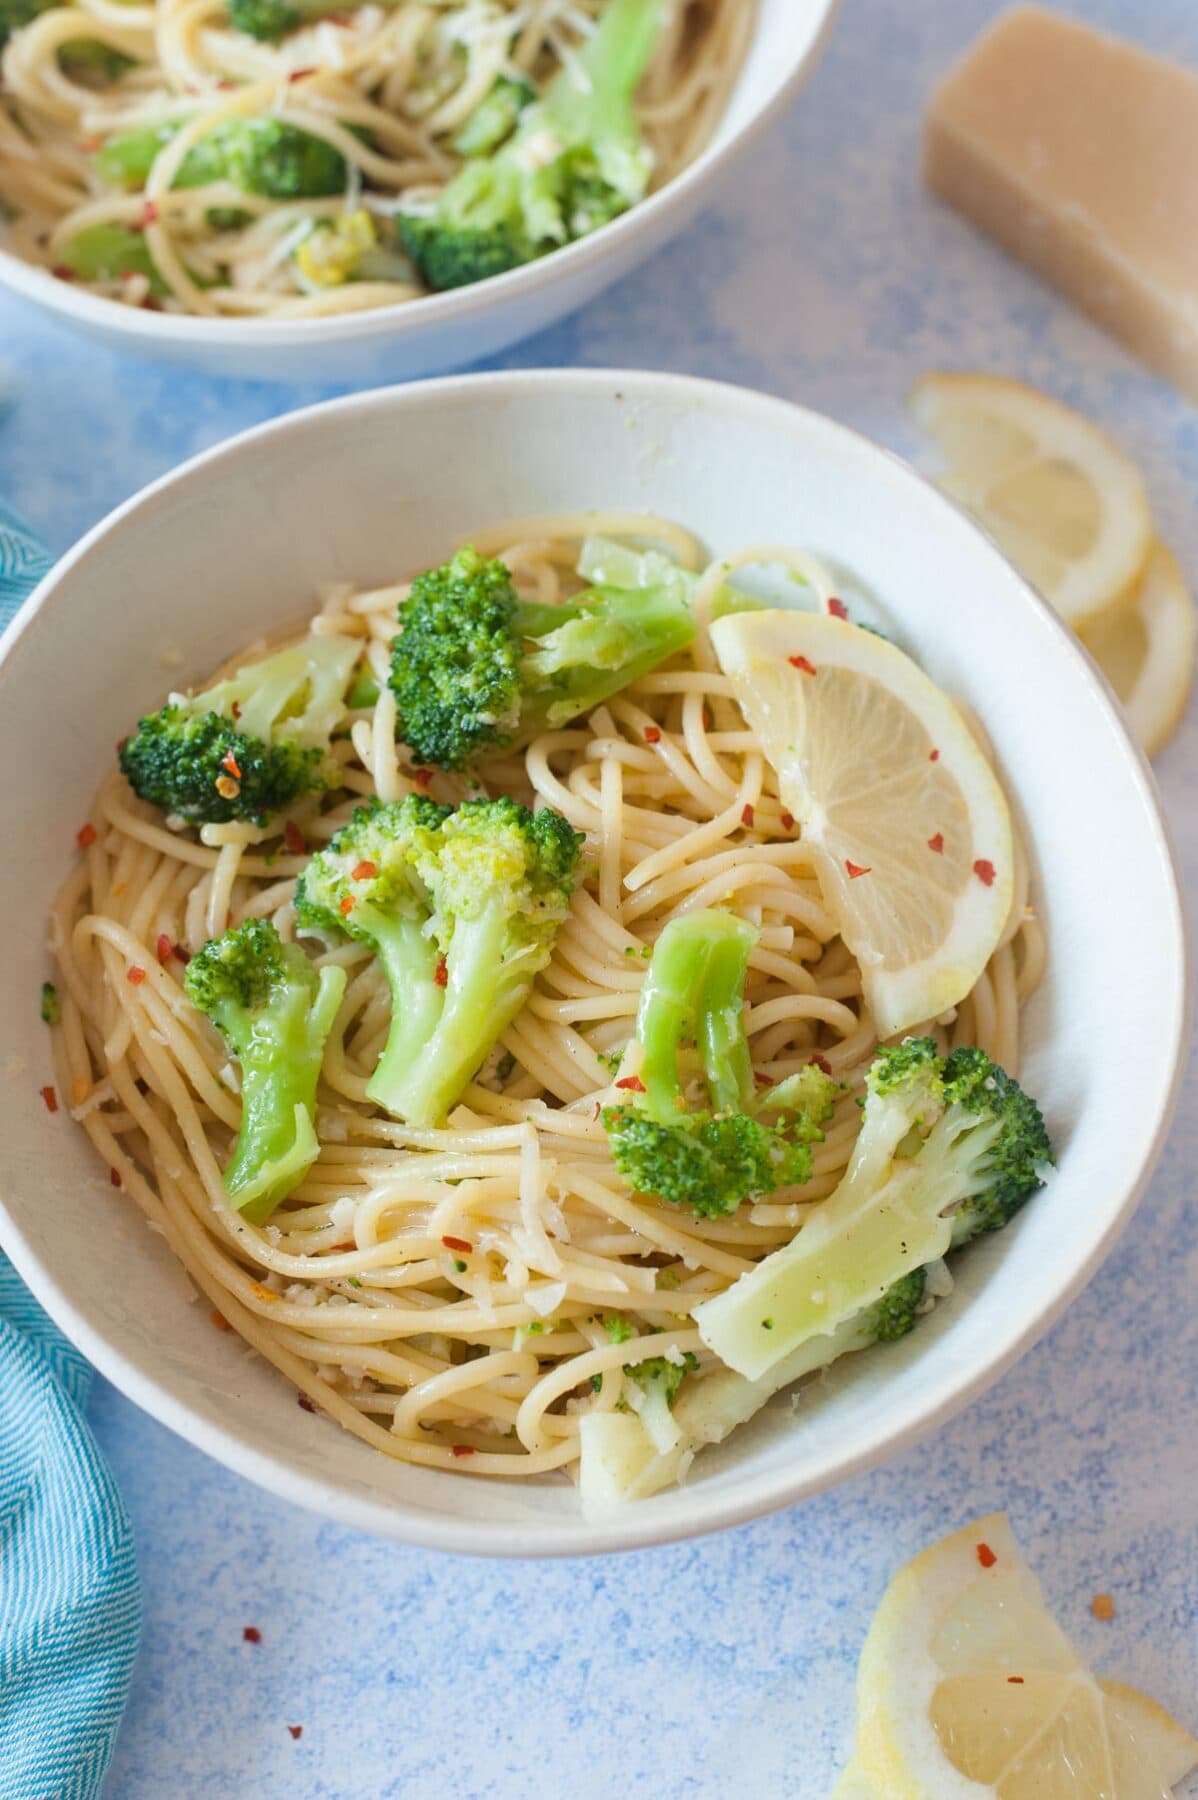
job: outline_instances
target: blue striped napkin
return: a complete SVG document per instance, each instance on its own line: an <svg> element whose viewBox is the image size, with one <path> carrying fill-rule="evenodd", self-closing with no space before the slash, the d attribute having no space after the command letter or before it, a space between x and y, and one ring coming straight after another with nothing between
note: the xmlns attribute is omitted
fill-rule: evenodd
<svg viewBox="0 0 1198 1800"><path fill-rule="evenodd" d="M100 1793L126 1698L140 1627L140 1593L129 1520L120 1495L83 1416L92 1373L84 1357L56 1330L0 1253L0 1800L91 1800ZM28 526L0 506L0 625L5 624L51 564Z"/></svg>

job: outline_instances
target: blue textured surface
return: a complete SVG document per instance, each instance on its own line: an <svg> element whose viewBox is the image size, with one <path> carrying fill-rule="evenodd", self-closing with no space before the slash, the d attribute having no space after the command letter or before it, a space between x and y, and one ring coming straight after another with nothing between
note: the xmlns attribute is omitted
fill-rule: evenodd
<svg viewBox="0 0 1198 1800"><path fill-rule="evenodd" d="M108 1791L121 1800L254 1794L265 1800L407 1796L460 1800L567 1788L578 1800L753 1793L821 1800L850 1737L854 1664L871 1611L899 1560L977 1511L1006 1505L1066 1624L1103 1672L1122 1674L1198 1725L1198 1546L1194 1446L1198 1430L1197 1088L1191 1078L1170 1148L1137 1219L1104 1272L1048 1339L977 1406L921 1448L829 1496L721 1538L607 1563L497 1567L437 1559L360 1538L283 1507L189 1450L99 1383L91 1413L132 1509L146 1591L145 1641ZM908 383L927 366L985 367L1026 377L1106 420L1146 469L1164 533L1198 581L1198 414L1050 294L918 192L918 114L935 78L996 9L993 0L847 0L836 40L806 99L744 172L744 189L617 291L505 359L510 367L572 362L660 366L741 381L800 399L907 451L914 447L901 407ZM13 419L0 434L0 488L58 548L147 479L239 428L322 394L190 379L114 358L0 300L0 349L19 379ZM1072 10L1198 65L1198 15L1191 0L1088 0ZM1198 725L1191 718L1158 767L1190 882L1198 876ZM1087 1604L1098 1589L1114 1594L1117 1619L1099 1625Z"/></svg>

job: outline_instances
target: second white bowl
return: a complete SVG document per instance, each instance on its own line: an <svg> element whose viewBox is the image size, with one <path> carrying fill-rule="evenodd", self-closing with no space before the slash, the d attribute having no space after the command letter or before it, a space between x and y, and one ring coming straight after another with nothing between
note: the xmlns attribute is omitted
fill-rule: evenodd
<svg viewBox="0 0 1198 1800"><path fill-rule="evenodd" d="M759 16L743 70L717 132L705 151L669 185L597 233L541 260L473 286L367 312L293 320L210 319L149 311L102 299L0 249L0 283L79 330L123 352L144 355L219 376L360 385L419 376L485 359L578 308L680 232L709 199L749 145L796 98L817 64L841 0L758 0Z"/></svg>

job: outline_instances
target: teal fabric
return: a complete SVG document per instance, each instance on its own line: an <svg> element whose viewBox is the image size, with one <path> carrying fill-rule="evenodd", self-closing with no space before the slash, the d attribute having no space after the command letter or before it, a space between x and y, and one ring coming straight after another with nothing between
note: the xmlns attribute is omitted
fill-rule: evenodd
<svg viewBox="0 0 1198 1800"><path fill-rule="evenodd" d="M33 589L51 567L51 558L22 519L0 503L0 626L7 624L19 604Z"/></svg>
<svg viewBox="0 0 1198 1800"><path fill-rule="evenodd" d="M85 1359L53 1325L0 1253L0 1800L91 1800L100 1793L126 1698L140 1627L140 1594L130 1523L123 1501L83 1415L92 1373ZM24 524L0 506L0 624L6 623L49 566L49 558Z"/></svg>

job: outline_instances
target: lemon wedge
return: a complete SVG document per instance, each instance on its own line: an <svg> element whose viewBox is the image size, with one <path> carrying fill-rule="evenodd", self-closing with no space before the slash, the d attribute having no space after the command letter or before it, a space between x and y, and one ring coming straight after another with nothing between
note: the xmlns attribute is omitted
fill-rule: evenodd
<svg viewBox="0 0 1198 1800"><path fill-rule="evenodd" d="M1155 535L1148 495L1138 469L1096 424L1062 403L1019 382L983 374L933 372L923 376L912 391L911 406L918 424L935 440L948 466L938 485L969 510L1068 623L1075 627L1119 602L1141 577L1152 553Z"/></svg>
<svg viewBox="0 0 1198 1800"><path fill-rule="evenodd" d="M890 1800L1151 1800L1168 1800L1172 1790L1198 1762L1198 1742L1152 1702L1125 1687L1096 1681L1046 1607L1038 1586L1002 1514L986 1517L931 1546L898 1573L882 1599L863 1649L858 1678L857 1749L841 1791L844 1798L874 1794Z"/></svg>
<svg viewBox="0 0 1198 1800"><path fill-rule="evenodd" d="M1173 553L1158 544L1132 597L1079 629L1079 636L1106 675L1123 705L1128 724L1149 757L1158 753L1173 735L1185 710L1193 678L1198 621L1194 605Z"/></svg>
<svg viewBox="0 0 1198 1800"><path fill-rule="evenodd" d="M780 792L812 851L825 902L861 969L865 997L880 1037L891 1037L958 1004L975 984L1003 932L1013 897L1013 842L1007 803L985 757L957 709L909 657L881 637L836 618L786 610L733 614L712 624L712 643L746 718L778 775Z"/></svg>

